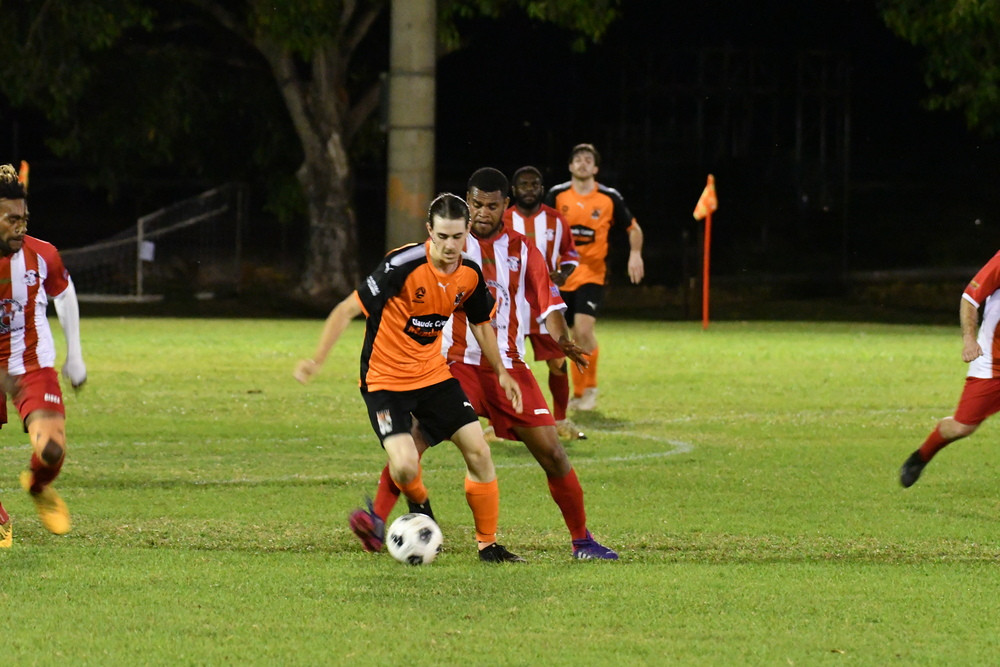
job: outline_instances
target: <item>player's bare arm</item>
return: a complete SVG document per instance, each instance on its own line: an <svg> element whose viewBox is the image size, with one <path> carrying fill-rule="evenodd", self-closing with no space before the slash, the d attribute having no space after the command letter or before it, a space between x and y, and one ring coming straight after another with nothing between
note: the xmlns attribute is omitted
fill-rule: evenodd
<svg viewBox="0 0 1000 667"><path fill-rule="evenodd" d="M968 300L963 297L960 307L960 322L963 340L962 358L964 362L969 363L984 354L977 340L977 333L979 322L978 308Z"/></svg>
<svg viewBox="0 0 1000 667"><path fill-rule="evenodd" d="M637 222L633 222L628 232L630 250L627 267L630 280L634 284L641 282L644 277L644 262L642 256L642 252L644 237L642 230Z"/></svg>
<svg viewBox="0 0 1000 667"><path fill-rule="evenodd" d="M499 382L507 397L511 402L516 412L520 414L523 410L521 391L520 387L507 372L503 365L499 350L495 332L489 322L474 324L470 322L469 326L487 360L498 377Z"/></svg>
<svg viewBox="0 0 1000 667"><path fill-rule="evenodd" d="M353 292L337 305L331 312L326 320L315 352L312 358L300 360L293 372L295 379L304 385L319 371L330 351L339 339L352 319L363 313L360 303Z"/></svg>
<svg viewBox="0 0 1000 667"><path fill-rule="evenodd" d="M589 366L589 361L584 350L580 347L570 338L568 325L562 311L552 311L545 319L545 326L549 333L558 343L564 355L573 361L581 371Z"/></svg>

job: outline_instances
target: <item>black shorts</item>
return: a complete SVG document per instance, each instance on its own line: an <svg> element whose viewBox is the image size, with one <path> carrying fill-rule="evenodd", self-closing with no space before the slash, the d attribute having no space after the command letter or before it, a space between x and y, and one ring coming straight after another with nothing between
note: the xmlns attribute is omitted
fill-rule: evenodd
<svg viewBox="0 0 1000 667"><path fill-rule="evenodd" d="M429 437L428 442L436 443L449 438L467 423L477 422L478 418L457 380L452 378L424 388L405 391L382 390L369 392L362 389L361 394L367 406L372 427L382 443L387 436L411 433L413 417L418 419L423 430Z"/></svg>
<svg viewBox="0 0 1000 667"><path fill-rule="evenodd" d="M574 316L578 313L591 316L595 318L604 298L604 286L599 284L587 283L582 285L573 291L560 291L561 297L567 305L567 309L564 314L568 325L572 327L574 323Z"/></svg>

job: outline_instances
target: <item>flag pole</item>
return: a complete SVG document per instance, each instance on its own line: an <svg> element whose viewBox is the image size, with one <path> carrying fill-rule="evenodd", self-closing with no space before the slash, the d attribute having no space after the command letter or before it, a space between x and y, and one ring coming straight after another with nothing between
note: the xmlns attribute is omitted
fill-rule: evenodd
<svg viewBox="0 0 1000 667"><path fill-rule="evenodd" d="M706 185L697 203L693 213L695 220L705 219L703 262L703 274L702 325L704 331L709 325L709 302L711 227L712 221L712 213L717 210L718 204L715 188L714 175L708 174Z"/></svg>
<svg viewBox="0 0 1000 667"><path fill-rule="evenodd" d="M702 324L703 331L709 327L710 264L711 231L712 219L712 215L709 211L705 218L704 239L703 274Z"/></svg>

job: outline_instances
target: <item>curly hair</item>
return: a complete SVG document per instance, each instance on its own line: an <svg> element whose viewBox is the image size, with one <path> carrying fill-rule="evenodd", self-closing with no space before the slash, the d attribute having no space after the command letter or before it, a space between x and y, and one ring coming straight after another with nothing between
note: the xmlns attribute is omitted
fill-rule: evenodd
<svg viewBox="0 0 1000 667"><path fill-rule="evenodd" d="M26 199L26 190L24 185L19 179L17 170L10 164L2 164L0 167L0 198L7 199Z"/></svg>

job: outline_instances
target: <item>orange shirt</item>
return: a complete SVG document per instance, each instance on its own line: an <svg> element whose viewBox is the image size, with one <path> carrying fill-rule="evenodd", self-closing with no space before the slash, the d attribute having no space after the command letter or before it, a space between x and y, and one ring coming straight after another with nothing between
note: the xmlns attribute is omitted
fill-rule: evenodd
<svg viewBox="0 0 1000 667"><path fill-rule="evenodd" d="M355 293L367 318L365 339L362 351L360 381L362 388L368 391L386 390L404 391L426 387L450 379L451 375L441 351L441 332L453 312L461 306L471 322L479 324L489 321L492 315L493 303L479 266L465 256L454 272L446 274L435 269L429 258L429 240L422 244L410 244L390 252L379 267L364 282Z"/></svg>
<svg viewBox="0 0 1000 667"><path fill-rule="evenodd" d="M574 243L580 256L580 263L561 289L565 291L574 291L584 284L592 283L603 285L606 281L609 232L613 225L627 232L635 220L617 190L595 183L595 189L583 196L572 187L572 182L568 181L550 189L546 196L546 202L558 211L569 224L572 230Z"/></svg>

